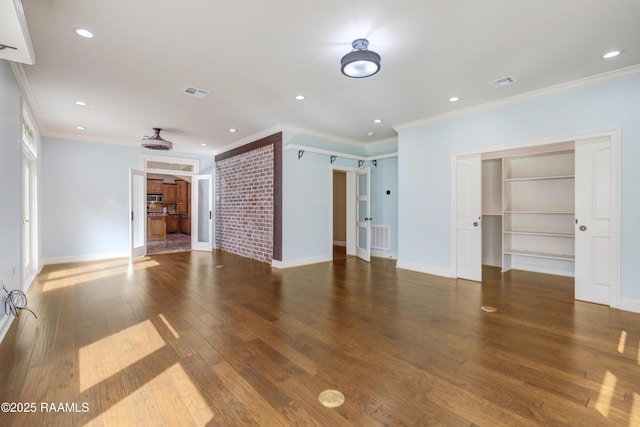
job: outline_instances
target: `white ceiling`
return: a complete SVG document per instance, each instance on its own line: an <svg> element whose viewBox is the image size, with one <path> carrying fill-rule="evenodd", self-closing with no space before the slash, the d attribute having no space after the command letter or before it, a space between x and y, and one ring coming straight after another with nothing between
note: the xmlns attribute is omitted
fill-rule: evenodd
<svg viewBox="0 0 640 427"><path fill-rule="evenodd" d="M640 64L640 1L630 0L349 0L242 0L224 1L202 0L23 0L23 6L35 54L35 65L23 65L27 96L43 136L138 145L141 137L152 134L152 127L163 127L162 137L174 142L176 151L214 151L279 125L329 135L341 140L364 144L396 137L393 126ZM351 50L351 41L363 37L370 39L369 49L382 55L382 71L368 79L351 79L340 74L340 58ZM188 85L211 92L201 100L182 93ZM488 81L512 75L517 83L496 89ZM94 39L83 39L71 32L73 27L85 27L95 33ZM612 48L624 49L626 53L608 61L599 56ZM74 105L76 99L88 102L87 108ZM293 99L297 93L307 96L303 102ZM461 99L454 104L447 100L454 95ZM371 123L376 117L384 121L380 124Z"/></svg>

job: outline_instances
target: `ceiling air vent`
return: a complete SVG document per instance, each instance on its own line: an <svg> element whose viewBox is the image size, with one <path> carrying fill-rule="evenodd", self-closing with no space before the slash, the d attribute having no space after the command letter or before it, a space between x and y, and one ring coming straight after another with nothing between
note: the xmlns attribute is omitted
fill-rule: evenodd
<svg viewBox="0 0 640 427"><path fill-rule="evenodd" d="M193 87L186 87L183 92L184 94L195 97L200 98L202 98L208 95L209 91L204 90Z"/></svg>
<svg viewBox="0 0 640 427"><path fill-rule="evenodd" d="M507 77L500 78L489 82L492 86L496 88L506 86L515 83L515 79L511 76L505 76Z"/></svg>

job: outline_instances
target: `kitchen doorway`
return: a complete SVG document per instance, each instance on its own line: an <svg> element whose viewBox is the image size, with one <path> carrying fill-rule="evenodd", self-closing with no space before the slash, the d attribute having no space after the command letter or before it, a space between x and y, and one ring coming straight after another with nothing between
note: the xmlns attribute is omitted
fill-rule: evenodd
<svg viewBox="0 0 640 427"><path fill-rule="evenodd" d="M210 224L203 223L195 209L198 197L194 201L193 206L191 200L194 193L192 186L199 178L199 160L149 155L141 155L141 162L141 197L135 197L135 206L131 206L132 236L136 236L136 227L141 237L143 253L138 253L131 249L131 257L152 254L195 250L200 250L199 241L200 229ZM133 186L130 190L130 198L134 191Z"/></svg>
<svg viewBox="0 0 640 427"><path fill-rule="evenodd" d="M147 200L146 204L147 224L147 254L191 251L191 177L189 176L147 173Z"/></svg>

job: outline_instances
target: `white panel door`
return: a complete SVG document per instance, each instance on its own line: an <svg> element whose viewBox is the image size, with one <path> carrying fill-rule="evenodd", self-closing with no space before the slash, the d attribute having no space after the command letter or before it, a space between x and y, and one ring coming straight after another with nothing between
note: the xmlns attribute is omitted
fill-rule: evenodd
<svg viewBox="0 0 640 427"><path fill-rule="evenodd" d="M480 154L458 157L456 167L456 212L457 226L456 230L457 246L457 277L475 281L482 281L482 231L481 227L482 209L481 158Z"/></svg>
<svg viewBox="0 0 640 427"><path fill-rule="evenodd" d="M146 186L146 172L130 169L129 180L129 209L130 233L129 252L130 258L140 257L146 255Z"/></svg>
<svg viewBox="0 0 640 427"><path fill-rule="evenodd" d="M356 187L357 201L356 210L357 216L356 239L356 256L370 263L371 241L371 230L370 225L372 219L370 213L370 168L359 169L356 175Z"/></svg>
<svg viewBox="0 0 640 427"><path fill-rule="evenodd" d="M575 299L608 305L612 303L612 245L611 238L612 216L612 194L617 190L612 188L612 160L610 139L606 137L576 142L575 153L576 170L575 205L576 212L575 229Z"/></svg>
<svg viewBox="0 0 640 427"><path fill-rule="evenodd" d="M209 251L213 250L213 179L212 175L194 175L192 183L192 246L192 250Z"/></svg>

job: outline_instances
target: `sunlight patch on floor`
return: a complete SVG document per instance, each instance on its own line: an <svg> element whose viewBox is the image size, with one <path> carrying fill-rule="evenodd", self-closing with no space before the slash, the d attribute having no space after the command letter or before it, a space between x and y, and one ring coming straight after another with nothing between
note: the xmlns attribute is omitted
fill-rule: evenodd
<svg viewBox="0 0 640 427"><path fill-rule="evenodd" d="M165 345L164 341L159 334L151 321L148 320L123 330L79 349L80 392L87 390L137 362Z"/></svg>
<svg viewBox="0 0 640 427"><path fill-rule="evenodd" d="M603 416L608 418L612 400L617 382L617 377L609 371L607 371L601 385L597 401L595 407Z"/></svg>
<svg viewBox="0 0 640 427"><path fill-rule="evenodd" d="M93 420L97 424L120 426L129 425L160 425L175 426L184 425L205 426L213 420L214 414L207 402L201 395L192 380L180 364L176 363L111 407L106 410L98 417Z"/></svg>
<svg viewBox="0 0 640 427"><path fill-rule="evenodd" d="M633 399L632 406L630 414L629 423L629 427L638 426L640 425L640 395L636 393L633 393Z"/></svg>
<svg viewBox="0 0 640 427"><path fill-rule="evenodd" d="M69 269L58 272L50 273L43 287L43 291L46 292L80 284L121 274L129 274L131 270L139 270L157 266L160 263L151 259L147 259L143 261L135 262L130 265L128 260L117 263L103 263Z"/></svg>
<svg viewBox="0 0 640 427"><path fill-rule="evenodd" d="M623 330L621 333L617 350L619 353L624 354L625 344L626 344L627 332Z"/></svg>
<svg viewBox="0 0 640 427"><path fill-rule="evenodd" d="M180 336L165 317L163 314L159 314L158 316L163 323L176 339L178 339L181 337Z"/></svg>
<svg viewBox="0 0 640 427"><path fill-rule="evenodd" d="M101 262L88 262L82 265L76 267L60 269L61 270L48 273L47 279L59 279L67 277L111 268L128 265L129 261L128 259L119 258L121 259L108 260Z"/></svg>

